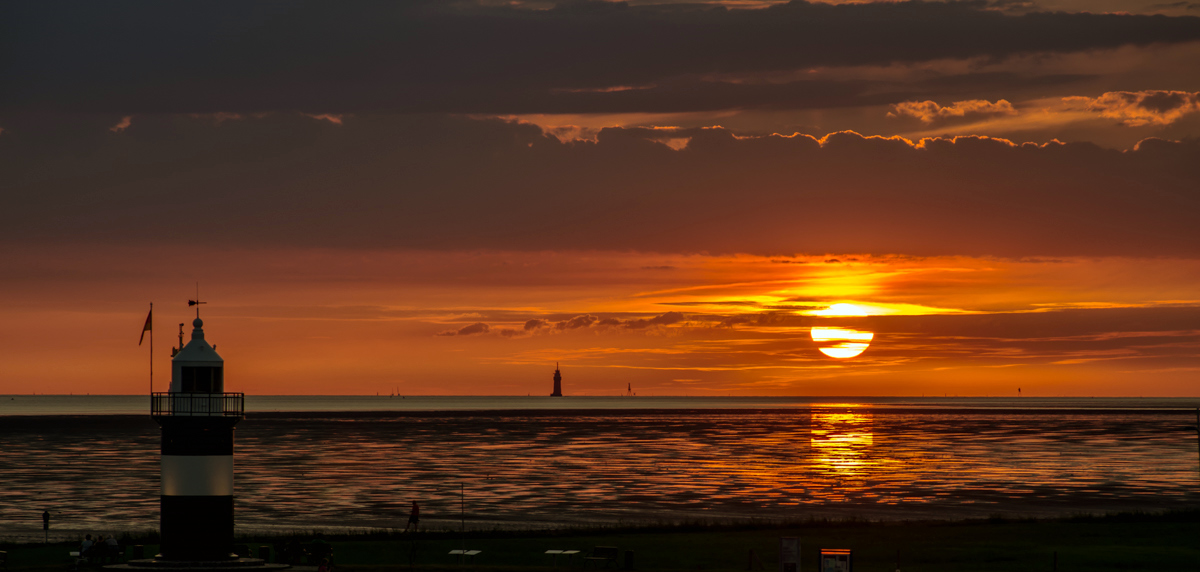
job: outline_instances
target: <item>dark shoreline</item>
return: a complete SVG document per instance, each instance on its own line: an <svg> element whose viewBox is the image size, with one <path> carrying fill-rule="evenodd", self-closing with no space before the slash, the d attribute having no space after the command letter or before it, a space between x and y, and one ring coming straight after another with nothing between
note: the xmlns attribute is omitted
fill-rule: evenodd
<svg viewBox="0 0 1200 572"><path fill-rule="evenodd" d="M267 545L273 558L288 546L305 546L321 531L332 546L336 569L348 572L389 572L395 570L446 572L465 569L447 552L464 547L481 551L466 569L502 572L550 570L555 564L568 570L580 568L578 556L573 562L553 561L544 553L549 549L575 549L586 555L595 546L617 546L636 570L734 572L778 569L780 537L800 538L804 570L811 570L819 548L848 548L854 551L855 567L861 570L918 570L929 572L1044 570L1056 569L1101 572L1130 570L1193 571L1200 560L1200 547L1193 540L1200 531L1200 509L1188 509L1153 513L1135 512L1039 519L988 518L955 521L937 520L882 522L817 519L731 523L696 522L594 527L574 527L551 530L483 530L404 533L401 528L340 531L316 527L279 534L238 534L234 543L252 552ZM36 572L62 571L65 553L78 545L75 541L50 542L0 542L0 550L8 550L10 570ZM157 534L146 532L119 537L123 546L141 545L152 554L157 548Z"/></svg>

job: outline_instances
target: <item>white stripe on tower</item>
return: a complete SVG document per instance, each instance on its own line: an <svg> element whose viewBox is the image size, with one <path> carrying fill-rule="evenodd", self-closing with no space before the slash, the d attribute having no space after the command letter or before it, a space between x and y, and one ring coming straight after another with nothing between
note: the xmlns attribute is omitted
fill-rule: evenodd
<svg viewBox="0 0 1200 572"><path fill-rule="evenodd" d="M161 495L168 496L233 496L234 466L232 456L218 455L190 456L172 455L161 455Z"/></svg>

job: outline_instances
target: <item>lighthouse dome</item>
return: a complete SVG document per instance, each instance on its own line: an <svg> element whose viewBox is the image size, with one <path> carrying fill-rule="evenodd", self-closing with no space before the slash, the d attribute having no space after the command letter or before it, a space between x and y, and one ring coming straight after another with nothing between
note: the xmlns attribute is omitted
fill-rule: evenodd
<svg viewBox="0 0 1200 572"><path fill-rule="evenodd" d="M194 327L190 341L172 358L172 379L170 392L201 393L223 393L223 360L213 347L206 341L203 329L203 321L197 317L193 322Z"/></svg>

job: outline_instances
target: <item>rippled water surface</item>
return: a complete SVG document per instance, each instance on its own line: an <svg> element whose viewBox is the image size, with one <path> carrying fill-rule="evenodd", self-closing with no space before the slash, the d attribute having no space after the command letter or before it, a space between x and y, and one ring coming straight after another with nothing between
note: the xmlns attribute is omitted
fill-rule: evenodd
<svg viewBox="0 0 1200 572"><path fill-rule="evenodd" d="M337 412L292 411L252 413L236 429L237 524L240 530L404 526L412 499L422 504L422 523L433 528L457 527L463 509L468 526L539 526L671 520L796 519L818 516L894 519L971 517L998 514L1042 516L1127 510L1162 510L1200 502L1200 464L1193 412L1174 410L1003 409L825 406L784 409L667 409ZM105 532L156 528L158 515L158 426L145 415L0 416L0 534L19 535L40 531L40 513L48 508L55 516L55 529Z"/></svg>

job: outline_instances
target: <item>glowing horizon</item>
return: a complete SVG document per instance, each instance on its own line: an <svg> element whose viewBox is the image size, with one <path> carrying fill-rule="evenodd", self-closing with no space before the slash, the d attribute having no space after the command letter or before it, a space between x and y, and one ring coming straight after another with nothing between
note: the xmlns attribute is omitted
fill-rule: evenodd
<svg viewBox="0 0 1200 572"><path fill-rule="evenodd" d="M228 363L229 390L260 394L386 394L397 389L407 395L536 395L545 392L556 361L562 363L565 392L572 395L616 395L631 382L641 395L1007 395L1020 384L1028 395L1187 395L1194 393L1192 355L1200 337L1191 320L1200 310L1193 285L1200 277L1200 263L1188 260L1064 259L1053 261L957 257L904 258L845 254L854 264L825 263L832 256L775 257L608 253L558 253L289 250L231 251L195 249L184 260L148 248L77 250L52 249L5 255L6 267L96 279L7 282L10 304L0 312L5 327L0 352L5 368L0 393L143 393L148 385L147 345L136 346L149 301L155 301L155 381L165 383L178 322L189 323L195 313L185 305L201 279L206 336ZM870 292L865 296L807 297L849 278ZM889 314L870 309L904 304L957 311ZM823 328L843 328L842 339L813 341ZM135 260L162 260L150 278ZM471 281L460 278L464 267L477 268ZM1104 280L1104 290L1078 286ZM1141 276L1161 277L1150 288ZM840 316L814 314L835 307Z"/></svg>

